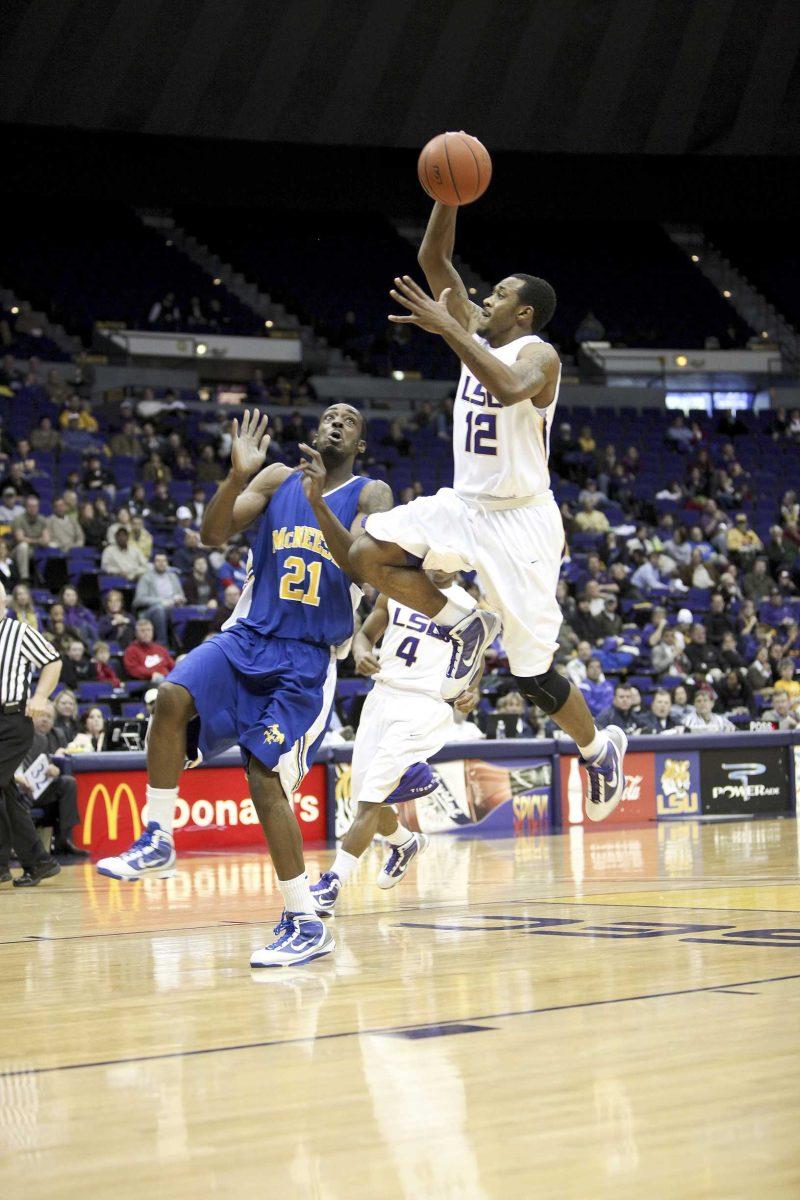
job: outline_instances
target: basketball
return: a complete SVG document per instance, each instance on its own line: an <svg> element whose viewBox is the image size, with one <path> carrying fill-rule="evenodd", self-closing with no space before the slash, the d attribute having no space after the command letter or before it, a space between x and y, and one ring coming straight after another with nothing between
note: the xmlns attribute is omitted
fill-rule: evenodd
<svg viewBox="0 0 800 1200"><path fill-rule="evenodd" d="M442 133L433 138L423 148L418 159L418 176L422 187L431 198L449 206L457 206L471 203L476 200L486 191L492 176L492 165L489 153L478 139L462 131Z"/></svg>

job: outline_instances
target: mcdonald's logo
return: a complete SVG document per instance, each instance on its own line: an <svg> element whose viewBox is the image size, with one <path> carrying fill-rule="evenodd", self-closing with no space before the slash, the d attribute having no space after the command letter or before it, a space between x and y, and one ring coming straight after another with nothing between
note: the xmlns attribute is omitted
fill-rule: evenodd
<svg viewBox="0 0 800 1200"><path fill-rule="evenodd" d="M100 782L93 787L86 807L83 826L83 841L85 845L91 844L94 809L97 801L101 800L104 806L109 840L117 840L120 803L127 799L132 821L134 840L139 837L142 827L137 803L131 787L126 781L116 786L112 798L106 785Z"/></svg>

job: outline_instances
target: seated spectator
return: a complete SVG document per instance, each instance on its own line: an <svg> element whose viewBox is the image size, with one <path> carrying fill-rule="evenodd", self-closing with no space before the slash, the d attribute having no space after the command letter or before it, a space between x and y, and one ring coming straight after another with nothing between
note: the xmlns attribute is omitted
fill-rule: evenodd
<svg viewBox="0 0 800 1200"><path fill-rule="evenodd" d="M666 442L679 452L686 453L692 448L693 440L693 435L686 423L685 417L678 412L668 427L665 437Z"/></svg>
<svg viewBox="0 0 800 1200"><path fill-rule="evenodd" d="M671 715L671 709L672 705L669 691L665 689L659 689L654 693L649 711L640 712L637 716L637 723L639 731L644 734L660 734L676 728L676 724Z"/></svg>
<svg viewBox="0 0 800 1200"><path fill-rule="evenodd" d="M784 603L780 590L774 586L769 591L768 598L758 608L759 621L776 629L786 620L791 621L793 617L793 610L790 605Z"/></svg>
<svg viewBox="0 0 800 1200"><path fill-rule="evenodd" d="M772 724L777 730L794 730L800 728L800 712L793 710L789 693L783 690L776 690L773 694L772 707L762 713L761 719Z"/></svg>
<svg viewBox="0 0 800 1200"><path fill-rule="evenodd" d="M745 564L753 559L756 554L763 549L763 545L757 533L749 527L746 513L741 512L736 515L734 527L728 531L726 541L726 548L729 555L735 555L735 561Z"/></svg>
<svg viewBox="0 0 800 1200"><path fill-rule="evenodd" d="M131 642L124 652L123 663L128 677L134 680L148 680L158 684L167 676L174 666L174 660L167 649L153 640L154 634L153 626L150 620L142 618L137 620L135 628L135 640Z"/></svg>
<svg viewBox="0 0 800 1200"><path fill-rule="evenodd" d="M767 645L763 645L758 648L756 655L747 672L747 682L752 692L757 695L766 696L772 695L773 673L769 657L769 653Z"/></svg>
<svg viewBox="0 0 800 1200"><path fill-rule="evenodd" d="M735 726L727 717L712 711L715 698L713 690L709 687L700 687L695 695L693 708L686 717L682 724L687 731L702 733L712 733L735 732Z"/></svg>
<svg viewBox="0 0 800 1200"><path fill-rule="evenodd" d="M153 537L144 525L144 518L140 515L132 515L130 519L129 544L132 547L138 548L143 558L149 562L153 548Z"/></svg>
<svg viewBox="0 0 800 1200"><path fill-rule="evenodd" d="M80 683L94 681L94 671L92 662L88 656L85 644L80 639L73 639L68 645L66 655L62 655L62 663L61 680L69 689L77 689Z"/></svg>
<svg viewBox="0 0 800 1200"><path fill-rule="evenodd" d="M114 542L103 550L101 561L101 571L106 574L119 575L132 582L139 579L148 569L148 564L137 548L129 545L129 532L124 526L119 526L116 531Z"/></svg>
<svg viewBox="0 0 800 1200"><path fill-rule="evenodd" d="M688 539L686 531L679 526L664 543L660 563L661 569L670 576L676 569L689 566L694 548Z"/></svg>
<svg viewBox="0 0 800 1200"><path fill-rule="evenodd" d="M720 666L725 670L743 670L745 665L744 661L737 648L735 632L730 631L726 631L723 636L719 652Z"/></svg>
<svg viewBox="0 0 800 1200"><path fill-rule="evenodd" d="M199 533L191 528L182 529L178 527L175 532L175 542L179 547L172 556L172 564L182 577L191 574L194 564L198 558L205 558L204 552ZM178 509L179 513L188 510Z"/></svg>
<svg viewBox="0 0 800 1200"><path fill-rule="evenodd" d="M70 688L62 688L53 700L55 712L54 728L60 731L65 744L72 740L78 730L78 708L76 696Z"/></svg>
<svg viewBox="0 0 800 1200"><path fill-rule="evenodd" d="M592 714L596 718L614 702L615 690L612 684L604 676L600 660L596 657L592 657L587 661L585 679L577 684ZM588 646L584 641L581 645Z"/></svg>
<svg viewBox="0 0 800 1200"><path fill-rule="evenodd" d="M54 453L58 452L61 446L61 438L58 432L53 426L52 419L45 415L40 420L36 428L31 432L30 439L32 449L37 452Z"/></svg>
<svg viewBox="0 0 800 1200"><path fill-rule="evenodd" d="M68 512L64 496L54 499L52 514L44 520L49 534L49 544L66 554L72 549L85 545L85 534L77 518Z"/></svg>
<svg viewBox="0 0 800 1200"><path fill-rule="evenodd" d="M50 608L46 626L42 631L46 639L51 642L61 656L66 657L69 645L74 640L82 640L79 630L67 624L65 619L63 605L59 603L53 603Z"/></svg>
<svg viewBox="0 0 800 1200"><path fill-rule="evenodd" d="M718 699L717 710L730 715L751 715L753 703L752 693L742 673L732 669L726 672L716 685Z"/></svg>
<svg viewBox="0 0 800 1200"><path fill-rule="evenodd" d="M50 546L50 535L45 518L40 514L40 499L32 494L25 497L23 514L17 517L13 523L13 532L15 543L14 555L22 580L30 581L34 552L37 548Z"/></svg>
<svg viewBox="0 0 800 1200"><path fill-rule="evenodd" d="M86 546L96 549L100 549L105 546L110 522L108 510L105 500L101 497L96 497L94 502L85 502L80 506L79 523L84 535L84 541Z"/></svg>
<svg viewBox="0 0 800 1200"><path fill-rule="evenodd" d="M136 483L131 490L128 500L127 506L132 516L141 516L145 519L149 514L150 510L149 503L144 485L140 483Z"/></svg>
<svg viewBox="0 0 800 1200"><path fill-rule="evenodd" d="M7 594L10 593L19 582L20 576L16 561L12 558L6 538L0 536L0 584L2 584Z"/></svg>
<svg viewBox="0 0 800 1200"><path fill-rule="evenodd" d="M33 719L34 737L29 749L15 773L15 783L31 807L43 808L45 812L43 823L53 828L54 834L52 853L80 858L88 858L88 852L77 848L73 841L73 830L80 820L77 802L77 783L74 777L65 771L66 740L62 731L54 726L55 708L49 699L44 705L44 711ZM43 755L46 759L45 775L49 781L44 789L36 795L26 772Z"/></svg>
<svg viewBox="0 0 800 1200"><path fill-rule="evenodd" d="M167 530L173 528L176 523L177 507L169 492L169 485L163 481L156 484L153 497L149 504L148 509L150 524L160 530Z"/></svg>
<svg viewBox="0 0 800 1200"><path fill-rule="evenodd" d="M79 396L74 394L67 399L64 409L59 416L59 425L63 431L74 425L79 430L90 434L98 431L98 423L92 414L90 406L81 400Z"/></svg>
<svg viewBox="0 0 800 1200"><path fill-rule="evenodd" d="M708 641L705 627L697 622L692 626L690 640L686 646L684 652L692 674L700 679L705 678L709 672L720 667L720 661L716 649Z"/></svg>
<svg viewBox="0 0 800 1200"><path fill-rule="evenodd" d="M68 754L93 753L104 751L106 738L105 718L101 709L97 707L91 707L82 714L79 721L80 730L66 747Z"/></svg>
<svg viewBox="0 0 800 1200"><path fill-rule="evenodd" d="M658 643L652 648L651 655L652 668L657 675L668 674L682 674L685 668L682 654L677 645L676 630L672 627L667 627Z"/></svg>
<svg viewBox="0 0 800 1200"><path fill-rule="evenodd" d="M207 445L202 448L196 471L196 478L200 483L219 482L224 476L224 469L216 457L214 447Z"/></svg>
<svg viewBox="0 0 800 1200"><path fill-rule="evenodd" d="M99 682L107 683L114 688L119 688L121 684L118 675L110 663L110 648L107 642L96 641L92 650L92 660L94 667L95 679Z"/></svg>
<svg viewBox="0 0 800 1200"><path fill-rule="evenodd" d="M179 578L171 569L166 554L158 552L154 558L153 565L141 575L138 581L133 602L134 611L140 619L147 619L152 623L156 640L166 645L168 636L168 617L172 608L185 603L183 588Z"/></svg>
<svg viewBox="0 0 800 1200"><path fill-rule="evenodd" d="M24 515L25 510L13 485L5 484L0 495L0 532L7 536L13 533L13 524L19 516Z"/></svg>
<svg viewBox="0 0 800 1200"><path fill-rule="evenodd" d="M582 427L578 438L578 448L583 455L590 455L596 452L597 446L590 426L587 425Z"/></svg>
<svg viewBox="0 0 800 1200"><path fill-rule="evenodd" d="M61 589L60 597L64 612L64 618L67 624L78 630L78 634L83 641L89 643L95 640L97 636L97 619L94 613L80 603L78 592L74 585L68 584Z"/></svg>
<svg viewBox="0 0 800 1200"><path fill-rule="evenodd" d="M84 490L91 494L98 491L105 491L113 496L116 490L116 482L112 471L103 465L100 454L91 454L88 458L86 467L83 473L82 484Z"/></svg>
<svg viewBox="0 0 800 1200"><path fill-rule="evenodd" d="M216 631L220 630L225 622L231 618L241 595L241 589L234 584L229 584L224 590L222 602L218 607L211 622L211 628Z"/></svg>
<svg viewBox="0 0 800 1200"><path fill-rule="evenodd" d="M724 634L735 632L735 623L726 610L724 597L718 593L711 595L710 606L710 612L706 619L705 624L708 641L715 647L721 646Z"/></svg>
<svg viewBox="0 0 800 1200"><path fill-rule="evenodd" d="M592 648L589 640L582 640L577 644L575 655L566 662L564 673L577 688L586 680L588 663L592 657Z"/></svg>
<svg viewBox="0 0 800 1200"><path fill-rule="evenodd" d="M186 580L184 588L187 603L196 606L204 606L210 609L214 609L218 606L217 595L217 589L211 577L208 560L204 557L196 557L192 565L191 573Z"/></svg>
<svg viewBox="0 0 800 1200"><path fill-rule="evenodd" d="M710 590L715 584L715 577L707 565L702 550L696 546L691 553L688 572L683 576L691 587L702 590Z"/></svg>
<svg viewBox="0 0 800 1200"><path fill-rule="evenodd" d="M113 455L123 457L142 458L144 454L144 448L141 440L138 435L138 428L134 420L130 419L123 422L121 431L116 433L111 437L109 445Z"/></svg>
<svg viewBox="0 0 800 1200"><path fill-rule="evenodd" d="M614 690L613 702L595 717L598 728L604 729L611 725L618 726L627 733L635 732L637 728L634 706L635 699L632 688L627 683L618 682Z"/></svg>
<svg viewBox="0 0 800 1200"><path fill-rule="evenodd" d="M687 688L682 684L677 684L672 691L672 702L670 710L670 719L674 722L677 727L682 727L689 713L693 712L693 708L688 701L688 695Z"/></svg>
<svg viewBox="0 0 800 1200"><path fill-rule="evenodd" d="M178 481L189 482L194 481L196 477L196 470L189 452L185 449L182 449L177 452L175 462L172 468L173 479Z"/></svg>
<svg viewBox="0 0 800 1200"><path fill-rule="evenodd" d="M651 551L646 560L640 562L631 575L631 583L643 595L668 591L668 577L663 576L659 568L660 554L656 551ZM640 551L635 552L638 556Z"/></svg>
<svg viewBox="0 0 800 1200"><path fill-rule="evenodd" d="M655 499L663 501L671 501L676 504L680 503L683 498L683 489L681 485L677 480L673 480L667 486L656 493Z"/></svg>
<svg viewBox="0 0 800 1200"><path fill-rule="evenodd" d="M790 658L785 658L780 661L779 668L779 673L774 685L774 693L785 692L789 696L791 705L793 709L800 707L800 683L795 676L795 661Z"/></svg>
<svg viewBox="0 0 800 1200"><path fill-rule="evenodd" d="M13 613L18 621L29 626L35 630L39 630L39 618L31 597L30 589L24 584L19 584L13 589L8 606L9 610Z"/></svg>
<svg viewBox="0 0 800 1200"><path fill-rule="evenodd" d="M152 452L149 457L142 470L142 477L146 483L170 483L172 479L172 473L170 468L163 461L160 454L156 452Z"/></svg>
<svg viewBox="0 0 800 1200"><path fill-rule="evenodd" d="M114 642L124 648L130 643L134 634L134 622L132 616L124 611L124 600L122 592L116 589L111 589L105 595L103 604L104 612L101 616L98 625L99 636L109 642Z"/></svg>
<svg viewBox="0 0 800 1200"><path fill-rule="evenodd" d="M607 517L599 508L596 501L586 497L580 511L576 515L574 521L575 528L579 532L605 533L609 531L610 525Z"/></svg>
<svg viewBox="0 0 800 1200"><path fill-rule="evenodd" d="M26 476L25 468L22 462L14 462L9 466L0 486L0 490L10 486L22 500L31 495L38 496L37 490Z"/></svg>
<svg viewBox="0 0 800 1200"><path fill-rule="evenodd" d="M223 589L231 584L235 584L240 590L244 588L246 580L246 551L243 547L231 546L226 551L224 560L218 571L219 586Z"/></svg>

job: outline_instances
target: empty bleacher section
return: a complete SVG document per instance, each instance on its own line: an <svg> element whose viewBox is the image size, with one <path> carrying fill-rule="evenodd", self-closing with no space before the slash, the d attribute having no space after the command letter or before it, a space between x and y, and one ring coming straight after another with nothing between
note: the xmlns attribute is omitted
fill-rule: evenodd
<svg viewBox="0 0 800 1200"><path fill-rule="evenodd" d="M798 249L796 227L785 222L762 221L710 224L705 226L705 232L709 239L731 262L796 329L800 329L800 300L797 283L800 273L800 253Z"/></svg>

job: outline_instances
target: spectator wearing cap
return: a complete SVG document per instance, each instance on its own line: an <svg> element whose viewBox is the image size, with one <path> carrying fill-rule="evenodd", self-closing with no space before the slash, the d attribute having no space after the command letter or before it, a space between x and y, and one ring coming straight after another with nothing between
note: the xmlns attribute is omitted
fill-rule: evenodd
<svg viewBox="0 0 800 1200"><path fill-rule="evenodd" d="M675 641L678 651L682 653L690 640L691 630L694 624L694 620L692 612L687 608L681 608L677 615L677 621Z"/></svg>
<svg viewBox="0 0 800 1200"><path fill-rule="evenodd" d="M188 530L192 528L193 522L193 516L192 509L187 505L181 505L176 512L176 539L180 539L180 530Z"/></svg>
<svg viewBox="0 0 800 1200"><path fill-rule="evenodd" d="M185 604L185 596L181 582L177 574L171 570L167 555L163 553L156 553L152 566L139 578L133 602L133 608L139 617L147 619L152 623L156 640L166 645L168 636L168 618L171 611L175 606Z"/></svg>
<svg viewBox="0 0 800 1200"><path fill-rule="evenodd" d="M104 548L101 559L101 571L107 574L118 575L131 582L138 580L148 570L148 565L138 548L129 545L129 530L123 526L119 526L116 531L113 543Z"/></svg>
<svg viewBox="0 0 800 1200"><path fill-rule="evenodd" d="M711 687L702 687L696 692L692 709L687 715L683 723L685 730L702 733L720 733L735 732L735 727L731 721L723 715L713 712L715 695Z"/></svg>

